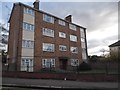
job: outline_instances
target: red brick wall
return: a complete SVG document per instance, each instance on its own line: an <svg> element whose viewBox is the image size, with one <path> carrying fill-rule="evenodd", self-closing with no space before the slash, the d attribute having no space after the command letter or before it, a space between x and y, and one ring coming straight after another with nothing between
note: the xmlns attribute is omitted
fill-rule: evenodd
<svg viewBox="0 0 120 90"><path fill-rule="evenodd" d="M99 82L103 81L101 82L105 81L108 82L106 81L113 82L118 82L120 76L116 74L106 74L108 75L100 73L98 74L93 74L91 73L87 74L89 73L85 74L80 73L82 74L73 73L75 74L71 73L35 73L21 72L3 72L2 75L2 77L6 77L17 78L27 78L34 79L32 78L37 79L55 79L64 80L65 77L67 81L68 80L74 80L81 81L85 81L90 82L88 81L93 82L91 81L95 82Z"/></svg>
<svg viewBox="0 0 120 90"><path fill-rule="evenodd" d="M21 48L22 44L22 28L23 14L23 10L21 9L23 9L21 5L19 4L14 4L14 8L13 8L10 20L10 27L9 36L8 45L9 43L8 48L8 54L10 59L9 60L10 67L12 63L15 64L16 63L19 67L19 60L21 60L20 55L21 57L21 50L22 46ZM15 59L15 62L13 62L13 59ZM15 40L15 44L14 42Z"/></svg>

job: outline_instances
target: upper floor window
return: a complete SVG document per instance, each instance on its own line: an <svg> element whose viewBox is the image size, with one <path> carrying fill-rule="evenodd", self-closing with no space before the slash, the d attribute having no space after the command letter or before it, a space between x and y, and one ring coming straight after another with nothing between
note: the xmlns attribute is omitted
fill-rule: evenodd
<svg viewBox="0 0 120 90"><path fill-rule="evenodd" d="M23 29L25 30L34 31L34 25L24 22L23 23Z"/></svg>
<svg viewBox="0 0 120 90"><path fill-rule="evenodd" d="M69 23L69 28L72 30L76 31L77 30L76 25L70 24Z"/></svg>
<svg viewBox="0 0 120 90"><path fill-rule="evenodd" d="M65 26L65 21L61 20L58 20L58 23L63 26Z"/></svg>
<svg viewBox="0 0 120 90"><path fill-rule="evenodd" d="M30 14L30 15L34 16L34 12L35 14L34 10L26 7L24 7L24 13Z"/></svg>
<svg viewBox="0 0 120 90"><path fill-rule="evenodd" d="M80 34L81 38L85 38L85 33L83 28L80 28Z"/></svg>
<svg viewBox="0 0 120 90"><path fill-rule="evenodd" d="M42 59L42 67L45 68L50 68L55 67L55 59L53 58L50 58L46 59Z"/></svg>
<svg viewBox="0 0 120 90"><path fill-rule="evenodd" d="M81 42L85 42L85 39L83 38L81 38Z"/></svg>
<svg viewBox="0 0 120 90"><path fill-rule="evenodd" d="M72 53L78 53L78 47L71 47L70 50Z"/></svg>
<svg viewBox="0 0 120 90"><path fill-rule="evenodd" d="M84 50L86 48L85 43L86 42L81 42L81 46Z"/></svg>
<svg viewBox="0 0 120 90"><path fill-rule="evenodd" d="M43 43L43 51L52 52L54 52L54 44L48 43Z"/></svg>
<svg viewBox="0 0 120 90"><path fill-rule="evenodd" d="M62 51L67 51L67 46L63 45L59 45L59 50Z"/></svg>
<svg viewBox="0 0 120 90"><path fill-rule="evenodd" d="M22 47L27 48L34 48L34 41L28 40L23 40L22 43Z"/></svg>
<svg viewBox="0 0 120 90"><path fill-rule="evenodd" d="M66 34L62 32L59 32L59 37L64 38L66 38Z"/></svg>
<svg viewBox="0 0 120 90"><path fill-rule="evenodd" d="M79 60L77 59L71 59L71 66L79 66Z"/></svg>
<svg viewBox="0 0 120 90"><path fill-rule="evenodd" d="M82 52L82 59L85 60L87 59L86 49L83 49Z"/></svg>
<svg viewBox="0 0 120 90"><path fill-rule="evenodd" d="M54 17L44 14L43 15L43 20L50 23L54 23Z"/></svg>
<svg viewBox="0 0 120 90"><path fill-rule="evenodd" d="M73 35L70 35L70 41L77 42L77 36Z"/></svg>
<svg viewBox="0 0 120 90"><path fill-rule="evenodd" d="M43 35L51 37L54 37L54 30L46 28L44 28L42 29Z"/></svg>

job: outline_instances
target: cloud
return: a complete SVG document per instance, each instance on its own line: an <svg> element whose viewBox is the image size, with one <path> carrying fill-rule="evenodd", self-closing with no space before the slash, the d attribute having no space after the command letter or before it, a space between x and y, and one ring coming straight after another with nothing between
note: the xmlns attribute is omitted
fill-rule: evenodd
<svg viewBox="0 0 120 90"><path fill-rule="evenodd" d="M110 27L113 23L117 23L118 18L117 17L117 10L118 12L117 7L118 9L117 4L116 2L108 2L110 3L106 2L81 2L75 3L77 2L72 3L68 2L59 2L61 3L55 2L57 3L53 2L54 3L47 2L46 4L45 2L41 4L41 7L43 10L53 14L54 15L59 16L57 17L63 18L69 14L72 14L73 16L73 22L86 27L87 29L88 27L88 32L89 32L102 28L100 29L107 27L109 25ZM63 13L60 13L61 12Z"/></svg>

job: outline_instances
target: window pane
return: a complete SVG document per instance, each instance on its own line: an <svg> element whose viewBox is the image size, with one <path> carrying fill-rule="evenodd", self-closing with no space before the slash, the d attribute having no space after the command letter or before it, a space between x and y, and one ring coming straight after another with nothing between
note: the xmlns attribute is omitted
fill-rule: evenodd
<svg viewBox="0 0 120 90"><path fill-rule="evenodd" d="M43 31L43 35L47 36L54 37L54 30L46 28L43 28L42 33Z"/></svg>
<svg viewBox="0 0 120 90"><path fill-rule="evenodd" d="M82 50L82 58L83 60L87 59L86 50Z"/></svg>
<svg viewBox="0 0 120 90"><path fill-rule="evenodd" d="M49 58L47 59L42 59L42 67L45 68L55 67L55 59L53 58Z"/></svg>
<svg viewBox="0 0 120 90"><path fill-rule="evenodd" d="M59 50L62 51L67 51L67 46L63 45L59 45Z"/></svg>
<svg viewBox="0 0 120 90"><path fill-rule="evenodd" d="M85 38L85 36L84 29L82 28L80 28L80 34L81 38Z"/></svg>
<svg viewBox="0 0 120 90"><path fill-rule="evenodd" d="M72 53L78 53L78 48L76 47L71 47L70 50Z"/></svg>
<svg viewBox="0 0 120 90"><path fill-rule="evenodd" d="M77 36L73 35L70 35L70 41L77 42Z"/></svg>
<svg viewBox="0 0 120 90"><path fill-rule="evenodd" d="M79 60L77 59L71 59L71 66L78 66L79 64Z"/></svg>
<svg viewBox="0 0 120 90"><path fill-rule="evenodd" d="M24 22L23 23L23 29L25 30L34 31L34 25Z"/></svg>
<svg viewBox="0 0 120 90"><path fill-rule="evenodd" d="M44 14L43 15L43 20L50 23L54 23L54 17Z"/></svg>
<svg viewBox="0 0 120 90"><path fill-rule="evenodd" d="M54 44L47 43L43 43L43 51L54 52Z"/></svg>
<svg viewBox="0 0 120 90"><path fill-rule="evenodd" d="M61 20L60 20L57 22L61 25L65 26L65 22Z"/></svg>
<svg viewBox="0 0 120 90"><path fill-rule="evenodd" d="M71 24L69 24L69 28L72 30L76 31L77 30L75 25Z"/></svg>
<svg viewBox="0 0 120 90"><path fill-rule="evenodd" d="M66 34L62 32L59 32L59 37L64 38L66 38Z"/></svg>
<svg viewBox="0 0 120 90"><path fill-rule="evenodd" d="M82 48L86 48L85 43L86 42L81 42L81 44Z"/></svg>
<svg viewBox="0 0 120 90"><path fill-rule="evenodd" d="M27 40L23 40L22 43L22 47L27 48L34 48L34 41Z"/></svg>
<svg viewBox="0 0 120 90"><path fill-rule="evenodd" d="M34 16L34 10L26 7L24 7L24 13L29 14L33 16Z"/></svg>

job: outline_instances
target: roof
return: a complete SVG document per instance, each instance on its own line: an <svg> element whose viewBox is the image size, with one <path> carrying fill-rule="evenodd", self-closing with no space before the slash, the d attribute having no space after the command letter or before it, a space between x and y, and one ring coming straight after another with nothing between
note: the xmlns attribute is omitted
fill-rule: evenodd
<svg viewBox="0 0 120 90"><path fill-rule="evenodd" d="M24 4L20 2L16 3L14 3L13 8L11 14L11 15L8 22L10 22L11 17L13 12L13 10L15 7L15 5L22 5L26 7L28 7L37 11L43 13L50 15L56 18L60 19L64 21L75 25L81 28L84 28L86 31L86 28L82 26L78 25L74 23L69 22L54 15L48 13L41 10L35 9L35 8L28 5Z"/></svg>
<svg viewBox="0 0 120 90"><path fill-rule="evenodd" d="M120 40L116 42L108 46L111 47L120 46Z"/></svg>

